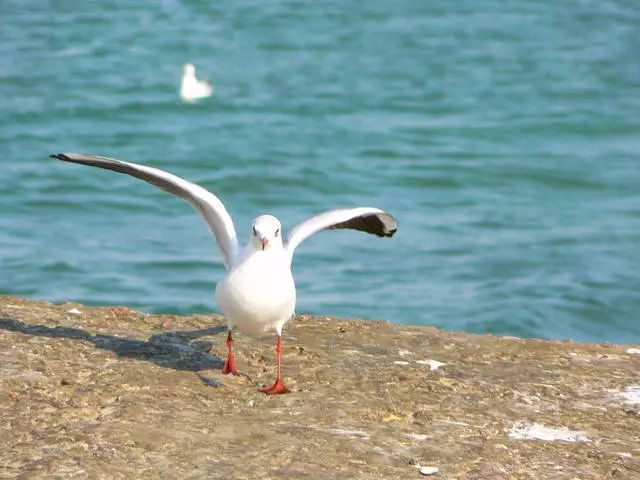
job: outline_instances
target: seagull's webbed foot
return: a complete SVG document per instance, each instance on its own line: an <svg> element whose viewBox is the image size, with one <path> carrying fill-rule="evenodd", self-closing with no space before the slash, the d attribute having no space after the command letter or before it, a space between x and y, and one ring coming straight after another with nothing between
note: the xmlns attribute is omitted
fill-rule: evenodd
<svg viewBox="0 0 640 480"><path fill-rule="evenodd" d="M222 370L222 374L227 374L231 373L235 376L239 376L240 374L237 369L235 363L234 355L230 354Z"/></svg>
<svg viewBox="0 0 640 480"><path fill-rule="evenodd" d="M236 376L240 375L236 367L235 363L235 359L233 347L233 342L231 330L229 330L228 335L227 341L228 349L228 357L226 362L222 370L222 374L228 374L230 373Z"/></svg>
<svg viewBox="0 0 640 480"><path fill-rule="evenodd" d="M264 388L260 390L262 392L268 395L281 394L289 393L290 391L284 384L282 380L282 352L283 354L281 334L278 334L277 345L276 350L278 357L278 371L276 380L274 384L270 387Z"/></svg>
<svg viewBox="0 0 640 480"><path fill-rule="evenodd" d="M268 395L283 394L289 393L290 391L282 382L281 380L277 380L271 387L268 387L260 389L260 391Z"/></svg>

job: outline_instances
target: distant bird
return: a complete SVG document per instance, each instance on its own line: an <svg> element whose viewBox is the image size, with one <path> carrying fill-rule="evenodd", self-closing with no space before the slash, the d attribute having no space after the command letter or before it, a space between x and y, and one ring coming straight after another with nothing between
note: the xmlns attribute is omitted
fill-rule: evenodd
<svg viewBox="0 0 640 480"><path fill-rule="evenodd" d="M278 377L273 385L261 390L267 394L280 394L289 392L282 379L282 328L294 314L296 299L296 290L291 270L292 257L295 249L302 241L321 230L330 229L353 229L384 237L392 237L397 229L397 222L391 215L377 208L365 207L331 210L312 217L293 228L284 243L281 225L278 219L270 215L260 215L253 220L248 244L243 248L239 244L232 219L222 202L213 194L202 187L162 170L150 167L103 157L73 153L61 153L50 156L60 160L97 167L134 176L158 187L189 202L203 218L217 240L227 271L227 276L217 284L215 295L219 305L226 318L228 329L227 343L228 349L228 358L222 370L224 374L239 375L235 364L232 332L234 328L243 333L255 335L272 328L277 332Z"/></svg>
<svg viewBox="0 0 640 480"><path fill-rule="evenodd" d="M196 77L196 70L193 64L188 63L184 65L180 91L180 96L183 101L188 102L193 102L199 99L209 97L213 94L213 86L205 81L199 81Z"/></svg>

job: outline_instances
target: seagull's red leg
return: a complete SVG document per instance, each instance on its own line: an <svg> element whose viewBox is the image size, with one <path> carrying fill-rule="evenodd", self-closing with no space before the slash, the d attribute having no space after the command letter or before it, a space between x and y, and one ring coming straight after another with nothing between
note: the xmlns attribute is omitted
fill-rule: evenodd
<svg viewBox="0 0 640 480"><path fill-rule="evenodd" d="M227 338L228 352L228 358L222 370L222 373L225 374L231 373L236 376L240 375L236 368L234 355L232 333L229 329Z"/></svg>
<svg viewBox="0 0 640 480"><path fill-rule="evenodd" d="M284 384L282 380L282 352L283 354L281 334L277 336L277 345L276 350L278 357L278 366L277 377L275 383L270 387L261 389L261 391L268 395L289 393L290 391Z"/></svg>

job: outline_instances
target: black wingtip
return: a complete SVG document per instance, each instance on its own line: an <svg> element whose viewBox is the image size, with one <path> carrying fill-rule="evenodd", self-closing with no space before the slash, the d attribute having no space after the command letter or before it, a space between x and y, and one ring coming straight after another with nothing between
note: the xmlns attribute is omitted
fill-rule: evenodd
<svg viewBox="0 0 640 480"><path fill-rule="evenodd" d="M61 160L67 160L68 158L65 154L61 153L57 153L59 154L51 154L50 153L49 158L53 158Z"/></svg>

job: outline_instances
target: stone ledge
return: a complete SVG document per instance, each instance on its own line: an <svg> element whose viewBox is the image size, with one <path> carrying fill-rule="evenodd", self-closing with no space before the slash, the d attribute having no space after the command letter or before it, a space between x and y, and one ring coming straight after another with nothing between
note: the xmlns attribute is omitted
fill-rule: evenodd
<svg viewBox="0 0 640 480"><path fill-rule="evenodd" d="M437 467L432 478L548 479L640 478L640 389L640 354L637 346L549 341L448 332L434 328L350 319L301 316L288 323L285 335L284 379L294 393L269 398L256 390L275 378L275 336L256 339L238 334L235 339L241 377L227 377L218 373L226 354L224 319L216 315L156 316L121 307L92 308L77 304L56 304L0 296L0 478L129 478L242 478L391 479L423 478L419 467Z"/></svg>

